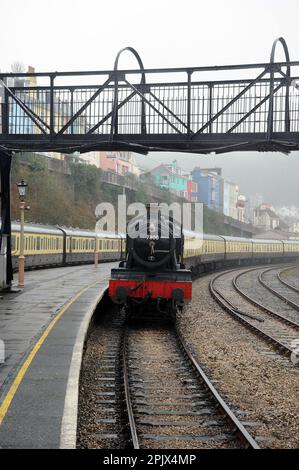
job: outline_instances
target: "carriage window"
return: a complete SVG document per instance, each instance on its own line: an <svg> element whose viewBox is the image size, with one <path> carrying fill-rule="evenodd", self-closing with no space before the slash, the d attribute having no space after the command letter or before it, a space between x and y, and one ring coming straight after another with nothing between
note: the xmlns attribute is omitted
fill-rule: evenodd
<svg viewBox="0 0 299 470"><path fill-rule="evenodd" d="M11 240L11 247L12 251L15 251L16 249L16 236L14 235L12 235Z"/></svg>

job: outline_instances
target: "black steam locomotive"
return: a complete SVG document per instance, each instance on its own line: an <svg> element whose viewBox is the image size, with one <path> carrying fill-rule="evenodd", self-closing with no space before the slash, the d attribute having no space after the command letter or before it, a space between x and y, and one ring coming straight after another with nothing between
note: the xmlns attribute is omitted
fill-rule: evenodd
<svg viewBox="0 0 299 470"><path fill-rule="evenodd" d="M183 261L184 243L184 238L181 226L168 215L164 216L160 211L155 211L154 207L148 207L146 215L134 219L128 224L126 240L126 253L125 260L121 262L118 268L112 270L109 285L109 295L115 303L125 307L129 315L138 315L154 310L165 316L175 316L177 310L182 308L185 301L191 300L192 290L191 271L186 269Z"/></svg>

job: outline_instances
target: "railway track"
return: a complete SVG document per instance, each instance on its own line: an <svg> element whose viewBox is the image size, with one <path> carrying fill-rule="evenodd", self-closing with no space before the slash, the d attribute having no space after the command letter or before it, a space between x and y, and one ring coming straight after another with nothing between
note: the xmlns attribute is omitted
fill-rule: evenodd
<svg viewBox="0 0 299 470"><path fill-rule="evenodd" d="M267 290L283 301L295 310L299 311L299 289L283 280L280 273L281 271L285 271L287 269L276 268L278 267L273 267L262 271L259 275L259 280L260 284L264 286ZM298 317L299 320L299 314Z"/></svg>
<svg viewBox="0 0 299 470"><path fill-rule="evenodd" d="M286 305L285 301L281 299L282 304L277 305L278 299L275 298L275 311L273 308L273 295L268 292L260 282L262 273L270 269L263 270L259 273L260 268L252 268L236 273L235 269L216 275L210 282L210 292L214 299L231 315L245 326L271 344L281 353L289 355L293 352L295 341L299 339L299 319L298 312L289 304ZM248 290L255 293L249 295ZM244 280L247 275L247 285ZM242 280L242 288L240 285L240 280ZM265 297L270 295L271 299Z"/></svg>
<svg viewBox="0 0 299 470"><path fill-rule="evenodd" d="M288 282L284 279L281 277L288 271L292 270L292 268L298 270L298 265L294 266L293 266L282 269L278 274L278 278L282 284L283 284L289 288L290 289L298 293L299 293L299 288L297 287L293 284Z"/></svg>
<svg viewBox="0 0 299 470"><path fill-rule="evenodd" d="M253 448L258 449L259 445L238 416L219 394L190 351L180 334L173 325L158 322L150 324L126 325L124 317L114 317L104 330L101 325L101 334L105 339L105 347L100 361L91 386L96 397L95 418L92 425L84 432L85 440L88 433L88 442L91 447L148 449L153 448ZM79 447L86 445L79 429Z"/></svg>

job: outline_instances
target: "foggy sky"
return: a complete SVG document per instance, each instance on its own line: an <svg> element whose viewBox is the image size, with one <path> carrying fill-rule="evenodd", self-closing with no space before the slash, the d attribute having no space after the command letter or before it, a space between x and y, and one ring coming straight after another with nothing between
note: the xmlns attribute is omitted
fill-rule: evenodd
<svg viewBox="0 0 299 470"><path fill-rule="evenodd" d="M179 153L162 153L158 152L145 156L136 156L137 162L141 167L150 169L158 165L162 162L170 162L176 159L181 167L187 171L192 170L196 165L205 168L218 167L222 168L222 175L226 178L234 182L239 185L240 192L248 197L257 194L261 194L264 201L275 206L292 205L299 207L299 152L293 152L287 156L283 154L279 153L236 152L217 155L191 155Z"/></svg>
<svg viewBox="0 0 299 470"><path fill-rule="evenodd" d="M7 69L13 61L20 60L25 64L35 66L38 71L46 71L111 69L115 56L120 49L126 46L135 47L142 57L145 67L158 67L212 65L268 61L272 43L277 36L284 36L289 46L291 58L299 58L298 24L299 0L214 0L209 2L205 0L112 0L108 1L94 0L0 0L1 24L0 32L1 44L0 68ZM126 59L122 59L121 64L126 65Z"/></svg>

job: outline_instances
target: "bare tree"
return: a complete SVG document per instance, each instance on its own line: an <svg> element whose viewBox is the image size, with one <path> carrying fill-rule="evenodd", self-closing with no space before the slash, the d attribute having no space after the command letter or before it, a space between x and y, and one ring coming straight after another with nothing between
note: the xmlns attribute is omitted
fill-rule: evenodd
<svg viewBox="0 0 299 470"><path fill-rule="evenodd" d="M18 61L16 61L11 64L11 72L16 73L24 73L26 70L25 66L22 62Z"/></svg>

